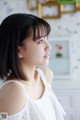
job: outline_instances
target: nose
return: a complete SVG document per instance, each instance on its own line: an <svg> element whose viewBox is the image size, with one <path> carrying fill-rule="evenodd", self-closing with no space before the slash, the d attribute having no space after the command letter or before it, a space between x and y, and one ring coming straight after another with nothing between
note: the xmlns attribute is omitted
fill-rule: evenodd
<svg viewBox="0 0 80 120"><path fill-rule="evenodd" d="M49 42L47 40L46 45L46 49L51 50L52 47L51 46Z"/></svg>

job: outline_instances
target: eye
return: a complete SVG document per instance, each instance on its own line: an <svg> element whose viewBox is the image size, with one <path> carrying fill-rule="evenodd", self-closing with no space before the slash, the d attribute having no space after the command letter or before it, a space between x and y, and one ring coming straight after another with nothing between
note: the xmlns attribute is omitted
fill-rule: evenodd
<svg viewBox="0 0 80 120"><path fill-rule="evenodd" d="M38 40L37 44L39 44L44 43L47 39L48 41L48 36L44 37L43 37L39 39Z"/></svg>
<svg viewBox="0 0 80 120"><path fill-rule="evenodd" d="M37 44L40 44L44 42L44 39L42 38L38 40L40 41L37 42Z"/></svg>
<svg viewBox="0 0 80 120"><path fill-rule="evenodd" d="M39 44L43 43L43 40L41 40L36 43Z"/></svg>

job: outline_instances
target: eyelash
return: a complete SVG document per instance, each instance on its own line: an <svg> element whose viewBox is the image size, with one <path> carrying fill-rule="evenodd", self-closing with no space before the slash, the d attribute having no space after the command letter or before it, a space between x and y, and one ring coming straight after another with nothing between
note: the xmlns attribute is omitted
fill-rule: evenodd
<svg viewBox="0 0 80 120"><path fill-rule="evenodd" d="M44 42L44 40L41 40L37 43L40 44Z"/></svg>
<svg viewBox="0 0 80 120"><path fill-rule="evenodd" d="M40 44L44 42L46 40L42 38L43 39L39 40L38 44ZM48 37L45 38L48 39Z"/></svg>

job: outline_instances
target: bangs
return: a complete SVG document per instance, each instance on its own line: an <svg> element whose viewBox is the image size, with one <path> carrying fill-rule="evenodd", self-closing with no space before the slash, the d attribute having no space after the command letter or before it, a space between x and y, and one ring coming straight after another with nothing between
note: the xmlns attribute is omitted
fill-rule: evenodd
<svg viewBox="0 0 80 120"><path fill-rule="evenodd" d="M38 24L34 25L33 30L33 40L35 41L40 38L43 37L48 36L51 30L50 26L47 22L43 21L43 23L36 23Z"/></svg>
<svg viewBox="0 0 80 120"><path fill-rule="evenodd" d="M23 45L24 43L23 39L24 41L24 38L30 37L32 34L32 38L34 42L35 41L40 38L43 37L48 36L51 30L50 25L48 24L49 23L44 20L40 18L36 17L34 18L31 16L33 19L33 20L34 21L29 21L28 25L26 21L26 24L24 26L26 27L23 27L22 26L21 32L22 30L21 35L19 42L19 45ZM24 30L23 28L24 28L26 29ZM31 20L31 18L29 19ZM27 31L27 32L26 33L26 31Z"/></svg>

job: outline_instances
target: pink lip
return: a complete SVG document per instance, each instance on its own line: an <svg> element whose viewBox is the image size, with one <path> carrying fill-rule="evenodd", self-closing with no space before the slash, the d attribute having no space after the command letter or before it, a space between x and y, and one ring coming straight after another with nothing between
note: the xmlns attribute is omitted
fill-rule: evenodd
<svg viewBox="0 0 80 120"><path fill-rule="evenodd" d="M49 53L44 56L50 56L50 53Z"/></svg>
<svg viewBox="0 0 80 120"><path fill-rule="evenodd" d="M44 56L45 58L49 58L50 54L48 54Z"/></svg>

